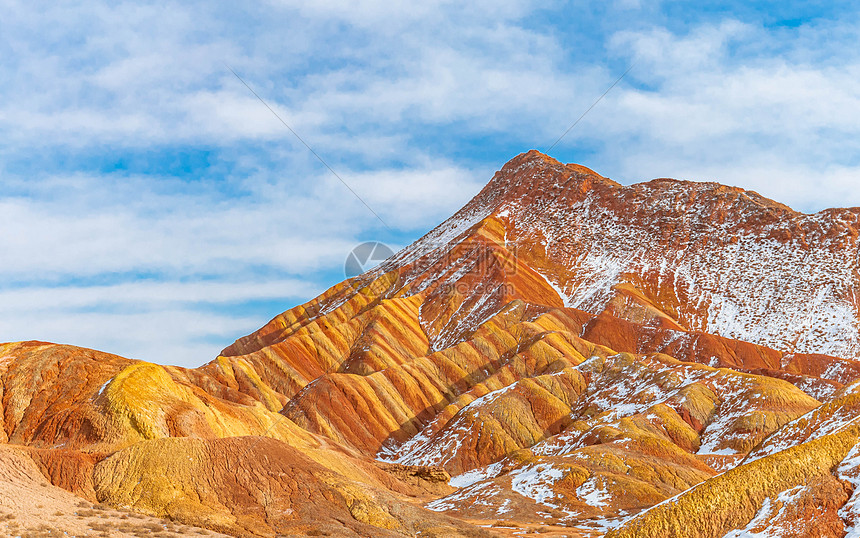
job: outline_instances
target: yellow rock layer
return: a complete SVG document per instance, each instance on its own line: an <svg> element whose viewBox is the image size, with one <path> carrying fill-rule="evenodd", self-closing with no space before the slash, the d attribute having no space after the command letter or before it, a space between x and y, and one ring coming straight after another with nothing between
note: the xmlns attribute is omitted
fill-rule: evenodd
<svg viewBox="0 0 860 538"><path fill-rule="evenodd" d="M745 526L761 508L763 501L795 486L803 485L818 477L829 475L832 468L841 462L860 438L860 426L853 425L843 430L740 466L714 477L667 502L656 506L632 519L620 529L608 533L606 538L660 538L667 537L690 538L721 537L731 530Z"/></svg>

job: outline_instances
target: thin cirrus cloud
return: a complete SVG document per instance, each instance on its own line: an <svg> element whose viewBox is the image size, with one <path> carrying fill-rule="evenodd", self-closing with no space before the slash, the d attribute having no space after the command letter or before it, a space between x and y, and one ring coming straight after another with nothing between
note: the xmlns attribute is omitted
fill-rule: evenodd
<svg viewBox="0 0 860 538"><path fill-rule="evenodd" d="M807 212L835 205L859 205L858 177L858 18L847 3L817 14L806 3L782 3L777 10L750 2L697 10L680 3L601 2L585 3L483 2L275 1L249 7L225 3L54 3L44 9L6 0L0 27L0 136L0 252L0 341L34 338L82 345L157 362L193 365L207 361L234 339L341 279L344 258L355 244L372 238L403 246L458 209L513 155L532 148L545 149L633 62L635 68L552 152L560 161L579 162L624 183L664 176L729 183L753 189ZM226 67L233 67L387 223L387 228L307 151Z"/></svg>

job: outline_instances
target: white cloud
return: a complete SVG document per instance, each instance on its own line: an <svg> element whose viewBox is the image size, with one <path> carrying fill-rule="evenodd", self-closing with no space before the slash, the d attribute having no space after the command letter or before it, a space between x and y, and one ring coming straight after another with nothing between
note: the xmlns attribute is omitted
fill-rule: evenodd
<svg viewBox="0 0 860 538"><path fill-rule="evenodd" d="M197 310L164 308L157 311L139 312L126 310L79 312L60 309L45 311L35 311L24 307L14 308L0 308L0 334L5 336L15 334L14 340L36 340L87 347L141 360L188 367L195 367L215 358L220 351L235 339L257 328L261 321L254 316L237 316L215 310L201 312Z"/></svg>
<svg viewBox="0 0 860 538"><path fill-rule="evenodd" d="M391 226L416 236L455 211L480 189L507 156L535 147L546 147L601 94L635 57L636 67L555 150L554 155L628 182L663 176L718 181L748 187L805 211L840 204L860 205L857 186L860 119L860 52L844 45L858 34L855 23L821 20L794 30L765 28L757 22L718 16L696 26L667 24L655 6L627 0L590 5L512 1L471 3L362 0L358 2L275 0L256 8L223 4L53 4L43 10L12 0L4 4L0 105L0 155L7 166L0 195L0 282L0 339L55 338L155 360L201 362L238 335L267 321L261 316L234 316L213 305L271 294L309 297L356 242L384 232L374 218L223 65L231 65ZM168 177L155 166L164 148L214 148L220 173L193 181ZM98 173L99 163L137 150L156 173ZM114 278L111 286L54 285L97 278ZM155 283L133 283L139 273L154 275ZM64 159L83 161L64 169Z"/></svg>
<svg viewBox="0 0 860 538"><path fill-rule="evenodd" d="M631 75L646 85L641 89L622 86L607 97L606 103L586 120L587 128L571 135L572 140L593 135L590 129L602 129L604 138L602 151L593 167L622 181L632 182L667 176L683 179L716 181L748 188L807 212L832 206L860 205L856 187L860 182L860 89L855 82L860 71L860 52L847 49L837 63L816 64L805 61L806 55L790 48L779 54L758 54L740 58L734 53L742 43L754 42L762 49L776 48L775 37L768 29L730 21L693 28L681 35L659 28L646 31L618 33L611 43L617 49L629 50L640 60ZM825 33L831 30L823 26L816 31ZM818 42L807 33L807 42Z"/></svg>
<svg viewBox="0 0 860 538"><path fill-rule="evenodd" d="M45 184L37 183L35 196L0 199L0 249L4 254L0 277L9 280L57 278L63 275L87 276L110 272L154 272L172 276L202 274L239 274L248 267L265 266L296 276L342 262L364 228L377 226L374 216L337 180L323 169L305 177L307 191L298 195L290 177L246 184L252 191L240 198L222 197L214 199L205 193L153 193L152 177L124 177L113 185L96 176L81 175L55 178ZM426 160L420 169L382 169L371 172L340 171L340 176L392 225L405 229L428 228L458 209L461 203L474 195L483 183L473 172L449 164ZM60 192L59 197L49 195L51 191Z"/></svg>
<svg viewBox="0 0 860 538"><path fill-rule="evenodd" d="M479 0L465 3L448 0L428 0L424 1L404 0L322 0L315 2L303 2L299 0L271 0L272 5L291 9L310 19L335 20L385 33L401 30L404 25L413 25L417 23L426 26L446 25L468 23L478 19L498 21L519 17L527 13L529 8L534 7L534 2L513 0Z"/></svg>
<svg viewBox="0 0 860 538"><path fill-rule="evenodd" d="M4 309L25 307L41 311L59 309L70 310L91 308L101 306L133 306L134 310L173 305L232 303L274 298L290 298L306 296L311 293L324 291L314 284L296 279L281 279L239 282L221 281L210 282L202 281L186 283L175 282L141 281L118 284L85 286L23 287L12 290L0 290L0 303Z"/></svg>
<svg viewBox="0 0 860 538"><path fill-rule="evenodd" d="M189 367L197 366L215 357L219 351L234 339L258 328L262 320L258 316L236 315L236 304L257 300L293 301L297 298L311 296L322 291L318 284L294 279L283 280L192 282L128 282L110 285L80 286L71 285L54 287L32 286L0 291L0 340L43 340L94 348L134 358Z"/></svg>
<svg viewBox="0 0 860 538"><path fill-rule="evenodd" d="M468 170L451 165L424 163L426 167L401 170L386 169L348 174L348 183L389 225L401 229L429 229L455 212L466 201L472 198L484 185L486 178ZM331 175L323 175L320 179L320 190L345 192L345 188ZM344 197L348 202L353 203L348 197Z"/></svg>
<svg viewBox="0 0 860 538"><path fill-rule="evenodd" d="M317 183L301 196L293 195L289 180L248 182L249 193L239 198L212 198L212 193L157 193L149 177L125 177L111 185L96 175L55 176L29 186L26 182L9 182L13 191L25 191L26 196L0 198L0 252L4 253L0 276L0 341L38 339L81 345L153 361L193 366L211 358L232 340L259 327L280 310L264 310L240 316L230 313L249 301L281 301L283 309L313 297L328 285L365 229L377 226L372 215L332 176L315 171ZM422 170L382 170L358 173L341 171L392 226L412 228L431 225L453 212L479 185L467 170L427 161ZM104 280L114 283L99 285L77 283ZM287 275L273 279L269 274Z"/></svg>
<svg viewBox="0 0 860 538"><path fill-rule="evenodd" d="M456 122L469 133L541 128L560 106L563 114L584 108L609 75L602 66L579 65L574 73L564 69L564 51L553 35L518 24L517 18L527 14L530 2L426 3L359 2L275 2L254 26L228 25L216 18L219 10L192 5L145 6L96 4L74 11L73 24L59 24L69 16L68 9L56 8L43 14L20 5L4 28L21 44L20 66L8 87L9 96L0 105L0 129L16 144L59 144L81 147L105 143L134 145L203 143L228 144L247 139L290 140L291 136L228 70L225 61L241 75L286 122L316 147L329 152L354 151L367 158L382 140L388 144L380 153L386 157L413 152L404 136L415 123L443 125ZM54 22L44 45L35 46L29 38ZM352 30L333 33L331 26L347 21ZM74 61L53 49L67 47L71 41Z"/></svg>

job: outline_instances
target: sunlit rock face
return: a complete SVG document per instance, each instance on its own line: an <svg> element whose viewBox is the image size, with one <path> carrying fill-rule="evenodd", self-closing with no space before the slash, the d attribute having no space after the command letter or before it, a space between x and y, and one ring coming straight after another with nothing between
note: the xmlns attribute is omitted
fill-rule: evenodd
<svg viewBox="0 0 860 538"><path fill-rule="evenodd" d="M0 345L0 439L42 472L47 481L83 499L233 535L432 536L514 535L518 530L558 536L845 536L860 524L857 506L860 372L857 287L859 209L838 209L807 215L739 188L663 179L625 187L579 165L565 165L532 150L509 161L471 202L441 225L370 272L342 282L311 301L280 314L258 331L231 344L213 361L197 369L160 366L78 348L35 342Z"/></svg>

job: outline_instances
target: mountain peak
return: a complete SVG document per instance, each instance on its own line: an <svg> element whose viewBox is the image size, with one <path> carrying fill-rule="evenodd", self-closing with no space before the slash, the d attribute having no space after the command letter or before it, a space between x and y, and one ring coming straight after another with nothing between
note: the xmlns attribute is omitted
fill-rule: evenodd
<svg viewBox="0 0 860 538"><path fill-rule="evenodd" d="M506 163L467 206L473 213L488 209L490 214L518 207L524 209L549 205L570 205L587 198L609 203L629 204L635 211L645 211L652 206L665 207L671 199L675 212L701 212L710 210L724 218L735 218L739 221L761 218L763 223L776 220L803 221L810 216L753 191L712 181L695 181L664 177L623 185L583 165L575 163L564 164L550 156L533 149L516 156ZM841 219L854 222L857 218L858 209L824 209L816 214L824 218Z"/></svg>
<svg viewBox="0 0 860 538"><path fill-rule="evenodd" d="M527 207L534 204L541 204L553 199L565 199L573 197L581 197L593 189L610 189L621 188L620 184L607 178L584 166L577 164L564 164L553 158L536 150L531 150L514 157L501 168L479 194L466 207L489 209L493 212L502 211L509 206Z"/></svg>
<svg viewBox="0 0 860 538"><path fill-rule="evenodd" d="M565 304L596 313L621 300L620 286L632 286L636 294L654 298L661 305L644 307L655 320L794 352L817 352L851 357L860 355L860 308L855 290L860 294L860 282L852 272L857 265L859 219L850 209L806 215L749 190L715 183L662 178L624 186L579 164L564 164L533 149L512 158L465 208L406 251L422 252L422 245L439 244L466 234L478 222L488 217L502 218L504 242L522 246L518 256L550 281ZM762 285L777 290L764 308L757 294ZM840 282L839 286L821 285L828 281Z"/></svg>
<svg viewBox="0 0 860 538"><path fill-rule="evenodd" d="M504 173L518 170L524 167L530 167L543 165L553 167L564 168L574 173L601 178L612 183L615 183L587 167L576 163L570 163L564 164L554 158L535 149L533 149L517 155L508 161L502 168L500 172Z"/></svg>

